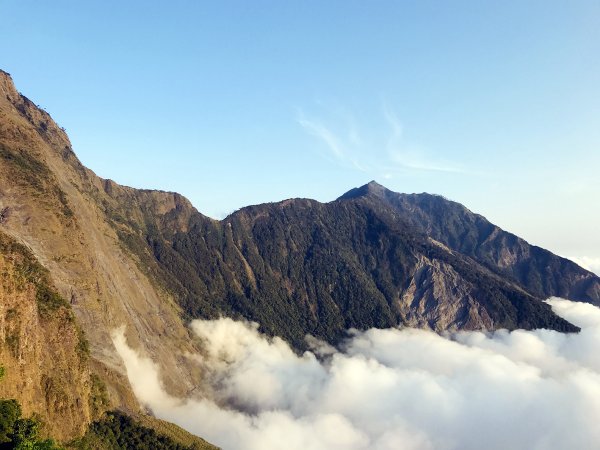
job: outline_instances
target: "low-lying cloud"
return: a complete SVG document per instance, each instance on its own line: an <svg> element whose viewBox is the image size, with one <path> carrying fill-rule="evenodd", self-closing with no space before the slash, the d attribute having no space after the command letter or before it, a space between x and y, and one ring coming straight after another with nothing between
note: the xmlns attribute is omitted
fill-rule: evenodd
<svg viewBox="0 0 600 450"><path fill-rule="evenodd" d="M268 339L259 334L255 325L226 319L192 322L192 328L205 342L206 354L202 359L207 375L204 381L212 387L213 399L175 399L164 392L156 366L128 347L122 329L114 334L114 343L125 363L130 381L139 400L159 417L173 422L225 449L345 449L574 449L600 448L600 308L553 298L550 303L558 314L582 328L581 333L569 335L547 330L484 333L480 332L459 332L443 336L427 331L411 329L352 331L340 350L312 340L314 351L298 356L280 338Z"/></svg>

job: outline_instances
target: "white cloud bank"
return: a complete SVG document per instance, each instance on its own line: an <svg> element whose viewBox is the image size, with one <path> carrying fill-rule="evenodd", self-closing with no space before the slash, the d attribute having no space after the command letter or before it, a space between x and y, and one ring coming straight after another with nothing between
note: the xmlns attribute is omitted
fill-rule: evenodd
<svg viewBox="0 0 600 450"><path fill-rule="evenodd" d="M255 326L226 319L192 322L193 330L205 341L207 353L203 361L210 370L205 381L213 387L215 400L175 399L166 394L161 387L156 366L129 348L121 330L114 334L114 343L125 363L130 381L139 400L161 418L172 421L226 449L296 450L377 449L527 449L600 449L600 308L553 298L550 303L558 314L583 328L580 333L568 335L546 330L486 333L464 332L441 336L431 332L411 329L372 330L352 333L341 351L337 351L325 345L297 357L281 339L268 340L257 332Z"/></svg>

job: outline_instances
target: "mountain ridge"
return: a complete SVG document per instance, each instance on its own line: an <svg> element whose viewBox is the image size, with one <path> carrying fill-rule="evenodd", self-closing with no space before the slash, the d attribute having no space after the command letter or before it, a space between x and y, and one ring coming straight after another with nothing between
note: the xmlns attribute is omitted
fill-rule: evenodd
<svg viewBox="0 0 600 450"><path fill-rule="evenodd" d="M269 308L273 308L272 299L279 298L280 306L278 312L284 316L292 309L300 307L301 301L289 303L288 296L293 292L299 293L304 288L290 284L291 280L282 278L282 270L289 271L289 267L276 269L270 266L271 262L264 261L265 246L270 242L281 242L284 237L274 235L277 231L269 220L273 213L287 215L300 215L314 211L335 207L336 202L322 203L307 199L290 199L280 202L244 207L219 222L205 220L197 216L189 227L190 231L184 235L179 234L173 230L158 228L153 236L146 236L152 243L155 259L148 261L149 265L158 261L176 271L186 271L186 282L195 279L196 291L188 297L197 298L208 295L215 299L214 303L218 305L218 298L224 299L224 303L217 307L224 307L227 315L238 313L243 317L254 319L264 326L266 322L257 309L256 301L260 304L267 300L256 297L257 279L263 284L262 289L271 289ZM215 255L222 255L216 275L221 281L216 287L214 269L210 269L212 275L202 275L202 264L194 266L194 260L205 261L213 259ZM272 235L258 247L251 245L252 232L266 226L260 232ZM183 308L190 310L192 318L197 315L206 305L197 310L192 299L191 304ZM300 236L310 223L318 223L323 218L318 216L316 220L312 219L297 231L296 235ZM344 328L356 326L356 323L340 321L338 325L338 335ZM270 330L266 326L264 330L275 335L285 327L283 323ZM296 345L300 345L304 333L299 333L293 340ZM206 235L212 235L216 239L211 247L206 240ZM287 295L276 286L282 282L287 288ZM235 288L227 291L223 280L229 280L228 284ZM393 326L394 320L384 321L382 326ZM286 324L294 323L296 319L287 317ZM423 320L415 319L413 325L424 324ZM255 267L259 267L260 273L257 278ZM369 322L369 326L377 326L376 322ZM202 248L197 247L198 242L202 242ZM299 259L306 260L307 253ZM291 242L291 248L298 243ZM297 309L295 314L303 315ZM317 306L312 305L313 313ZM392 312L388 311L385 315L389 316ZM177 259L182 262L178 267Z"/></svg>
<svg viewBox="0 0 600 450"><path fill-rule="evenodd" d="M597 275L581 267L566 258L558 256L538 246L530 244L523 239L502 229L489 221L483 216L473 212L460 203L432 194L401 194L385 189L385 196L379 196L400 213L414 226L450 248L469 256L501 275L510 277L525 286L536 295L541 297L560 296L580 301L585 301L600 305L600 288ZM544 265L549 266L564 267L563 274L571 269L579 271L580 280L572 280L572 288L552 281L556 278L551 272L540 273L545 269ZM503 249L504 254L493 254L494 245ZM547 283L539 283L543 277Z"/></svg>

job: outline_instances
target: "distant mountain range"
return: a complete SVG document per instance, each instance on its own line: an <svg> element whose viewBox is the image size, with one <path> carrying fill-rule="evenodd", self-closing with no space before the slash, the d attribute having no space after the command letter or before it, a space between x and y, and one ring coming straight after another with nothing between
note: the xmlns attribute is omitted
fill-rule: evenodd
<svg viewBox="0 0 600 450"><path fill-rule="evenodd" d="M17 92L9 75L0 71L0 267L5 275L0 285L1 327L0 363L8 368L6 379L0 383L0 397L19 397L26 413L38 413L49 425L49 432L63 440L82 435L104 410L118 408L144 420L127 380L125 369L112 344L110 332L117 327L126 326L128 343L165 368L163 383L172 395L184 395L195 389L199 368L185 355L201 350L186 326L190 319L229 316L257 321L264 332L284 338L299 350L306 348L307 333L334 344L351 328L410 326L436 330L542 328L573 332L579 329L553 313L543 300L552 295L600 305L600 278L572 262L532 245L496 226L461 205L434 194L397 194L374 182L352 190L329 204L301 198L247 207L218 222L202 215L180 194L130 188L98 177L78 160L65 133L48 114ZM53 354L52 358L39 359L41 354ZM23 376L31 381L24 387Z"/></svg>

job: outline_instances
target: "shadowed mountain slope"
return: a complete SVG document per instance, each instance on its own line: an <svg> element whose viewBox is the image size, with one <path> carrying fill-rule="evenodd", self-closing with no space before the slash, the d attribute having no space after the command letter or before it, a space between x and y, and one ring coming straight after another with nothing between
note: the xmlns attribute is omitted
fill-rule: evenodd
<svg viewBox="0 0 600 450"><path fill-rule="evenodd" d="M600 282L597 276L565 258L560 257L542 248L535 246L487 221L483 216L473 213L460 204L436 195L426 194L402 194L393 192L372 181L363 187L351 190L339 199L346 199L368 197L388 205L398 212L408 223L434 239L454 250L472 258L501 276L514 280L535 295L543 298L557 296L600 305Z"/></svg>
<svg viewBox="0 0 600 450"><path fill-rule="evenodd" d="M311 200L299 199L243 208L219 223L192 214L186 231L178 232L166 227L156 227L151 235L129 237L126 241L138 240L131 250L142 247L143 238L152 250L157 272L178 288L183 307L191 317L212 316L214 308L226 314L257 320L266 332L281 336L302 348L304 335L308 333L331 342L337 341L347 329L406 325L429 328L439 331L448 329L547 328L573 332L576 328L555 316L547 305L524 286L431 238L419 227L407 220L393 207L373 196L348 197L326 204Z"/></svg>

